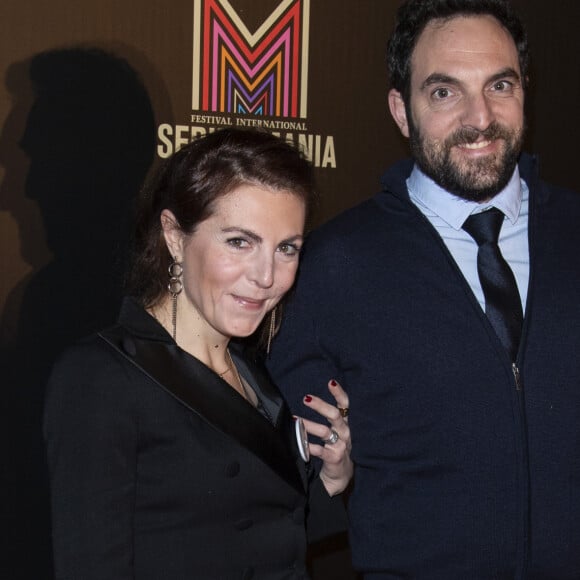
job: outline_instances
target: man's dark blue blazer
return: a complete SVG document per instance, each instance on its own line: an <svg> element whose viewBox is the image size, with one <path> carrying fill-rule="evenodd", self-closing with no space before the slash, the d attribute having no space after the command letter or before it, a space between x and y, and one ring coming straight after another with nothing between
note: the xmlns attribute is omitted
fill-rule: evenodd
<svg viewBox="0 0 580 580"><path fill-rule="evenodd" d="M512 365L469 286L436 230L409 199L405 182L412 168L412 161L399 162L385 174L382 192L317 229L307 242L296 290L269 361L270 371L296 412L302 412L301 396L312 392L323 395L330 377L340 381L349 394L355 480L349 504L350 538L355 568L380 579L461 580L579 580L580 569L580 195L540 182L534 158L522 155L519 172L530 188L529 242L530 278L522 341L518 355L519 387Z"/></svg>

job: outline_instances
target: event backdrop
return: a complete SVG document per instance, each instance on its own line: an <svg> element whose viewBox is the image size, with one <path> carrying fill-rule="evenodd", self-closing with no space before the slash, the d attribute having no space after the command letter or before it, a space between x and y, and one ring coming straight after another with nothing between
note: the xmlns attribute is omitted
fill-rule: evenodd
<svg viewBox="0 0 580 580"><path fill-rule="evenodd" d="M408 153L389 116L386 105L385 45L398 2L394 0L113 0L2 0L0 7L0 125L0 353L2 521L9 538L2 547L0 577L15 580L50 580L49 518L40 424L44 385L53 360L66 344L113 321L118 307L134 198L149 170L191 138L226 125L264 127L303 147L314 163L321 197L318 223L378 191L379 174L392 162ZM552 4L530 0L515 1L528 25L534 50L527 107L529 120L527 147L539 153L545 177L580 190L580 179L575 166L580 94L575 0L559 0ZM344 537L316 547L312 564L315 578L352 578Z"/></svg>

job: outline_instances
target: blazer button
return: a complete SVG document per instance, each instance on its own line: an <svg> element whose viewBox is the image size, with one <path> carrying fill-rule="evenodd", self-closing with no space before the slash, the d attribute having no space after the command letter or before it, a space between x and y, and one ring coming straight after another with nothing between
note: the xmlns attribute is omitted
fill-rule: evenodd
<svg viewBox="0 0 580 580"><path fill-rule="evenodd" d="M234 525L235 529L239 531L243 531L253 526L253 520L249 519L241 519L234 523Z"/></svg>
<svg viewBox="0 0 580 580"><path fill-rule="evenodd" d="M122 348L125 352L127 354L130 356L135 356L137 352L136 346L132 338L128 337L124 337L121 344Z"/></svg>
<svg viewBox="0 0 580 580"><path fill-rule="evenodd" d="M239 474L240 470L240 465L238 461L233 461L226 466L225 471L225 475L230 478L236 477Z"/></svg>

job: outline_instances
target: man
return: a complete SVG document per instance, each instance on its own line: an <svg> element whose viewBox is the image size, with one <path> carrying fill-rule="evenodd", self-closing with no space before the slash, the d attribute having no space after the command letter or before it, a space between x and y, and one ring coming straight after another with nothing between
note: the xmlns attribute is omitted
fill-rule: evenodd
<svg viewBox="0 0 580 580"><path fill-rule="evenodd" d="M329 377L338 380L349 393L355 479L349 503L350 536L354 567L367 579L524 580L580 579L580 276L580 196L539 181L535 158L521 154L528 45L523 27L505 0L408 0L400 9L389 52L391 114L404 136L409 138L414 160L401 162L386 172L381 193L328 223L312 234L304 254L297 290L269 359L270 370L298 414L302 394L323 389ZM473 222L493 215L500 239L482 241Z"/></svg>

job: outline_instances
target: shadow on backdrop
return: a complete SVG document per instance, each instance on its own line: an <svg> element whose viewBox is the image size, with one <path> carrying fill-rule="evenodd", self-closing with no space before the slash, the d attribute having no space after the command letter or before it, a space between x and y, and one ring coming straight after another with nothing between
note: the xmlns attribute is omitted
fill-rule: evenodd
<svg viewBox="0 0 580 580"><path fill-rule="evenodd" d="M13 64L5 80L15 102L0 139L0 163L6 170L0 190L0 210L11 212L18 224L22 257L33 271L12 290L0 320L1 356L2 494L2 519L5 532L0 577L15 580L48 579L52 577L48 492L41 427L44 388L54 359L66 345L114 321L120 303L134 198L153 160L155 141L154 117L149 97L137 74L126 61L96 48L73 48L40 53L27 62Z"/></svg>

